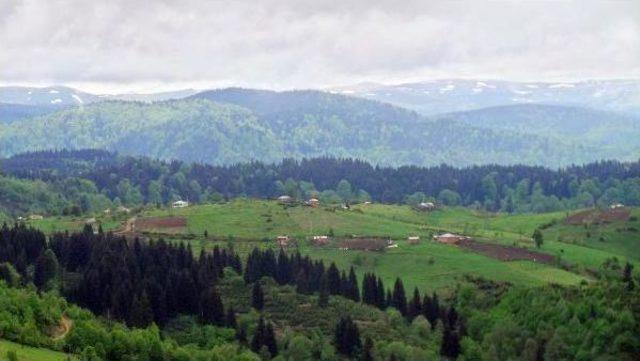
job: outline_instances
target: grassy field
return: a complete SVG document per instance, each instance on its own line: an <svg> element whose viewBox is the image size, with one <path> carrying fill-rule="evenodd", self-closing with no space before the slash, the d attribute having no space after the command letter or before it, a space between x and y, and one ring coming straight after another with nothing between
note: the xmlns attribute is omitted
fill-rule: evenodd
<svg viewBox="0 0 640 361"><path fill-rule="evenodd" d="M25 222L30 225L41 230L48 235L56 232L63 232L68 231L70 232L82 230L89 217L64 217L53 217L36 220L29 220ZM95 220L102 225L104 231L114 230L117 229L125 218L120 219L111 217L100 217Z"/></svg>
<svg viewBox="0 0 640 361"><path fill-rule="evenodd" d="M534 248L531 236L534 230L544 224L554 224L544 230L544 243L540 251L549 253L580 267L598 268L607 258L617 257L622 261L629 260L637 264L640 259L639 235L638 210L634 208L631 221L586 227L566 225L563 221L568 212L520 215L494 214L462 208L445 208L430 212L417 212L408 206L373 204L355 206L348 210L325 207L286 207L270 201L239 199L225 204L202 205L179 209L150 209L136 217L178 217L186 219L186 227L138 230L152 233L165 233L173 240L189 242L194 252L219 246L233 246L238 253L245 254L255 247L276 247L272 239L279 235L289 235L297 240L297 249L313 257L335 262L343 269L353 265L358 273L375 272L390 283L397 277L402 277L408 287L432 290L446 288L465 275L474 275L524 286L548 283L575 284L586 279L583 274L566 271L555 266L535 263L528 261L504 262L457 247L431 241L431 235L445 231L468 235L485 242ZM337 238L353 236L386 236L395 240L400 247L382 252L341 251L335 247L314 247L308 240L311 236L332 234ZM63 218L32 221L33 225L46 231L74 228L77 222ZM105 220L102 225L105 230L117 228L121 221ZM406 237L420 235L422 242L418 245L408 245ZM208 238L203 237L206 230Z"/></svg>
<svg viewBox="0 0 640 361"><path fill-rule="evenodd" d="M22 345L8 341L0 339L0 360L6 360L8 351L17 351L18 360L23 361L55 361L78 360L74 356L42 348L36 348Z"/></svg>

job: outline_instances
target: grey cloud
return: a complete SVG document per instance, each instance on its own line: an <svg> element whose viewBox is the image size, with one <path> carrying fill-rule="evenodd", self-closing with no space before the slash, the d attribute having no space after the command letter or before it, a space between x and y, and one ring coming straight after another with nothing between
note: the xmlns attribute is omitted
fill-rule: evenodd
<svg viewBox="0 0 640 361"><path fill-rule="evenodd" d="M640 77L640 5L635 1L488 2L380 1L265 1L37 0L6 0L0 2L0 82L96 83L131 84L147 82L189 84L258 86L280 88L325 86L369 80L379 81L414 80L435 77L492 77L514 79Z"/></svg>

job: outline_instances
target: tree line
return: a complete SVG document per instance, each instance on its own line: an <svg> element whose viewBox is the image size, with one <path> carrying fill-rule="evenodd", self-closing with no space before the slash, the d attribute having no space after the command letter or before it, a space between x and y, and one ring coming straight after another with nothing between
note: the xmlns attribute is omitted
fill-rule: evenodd
<svg viewBox="0 0 640 361"><path fill-rule="evenodd" d="M596 206L607 206L613 203L640 205L640 162L625 163L616 161L604 161L558 169L519 165L507 166L487 165L458 168L445 165L430 167L407 166L393 167L382 167L354 159L318 158L301 160L285 159L281 163L269 164L253 162L222 166L176 161L167 162L141 157L129 157L96 150L75 151L46 151L17 155L2 162L2 172L16 177L41 180L70 199L79 211L97 211L106 206L105 198L117 205L167 204L179 199L195 202L218 202L241 196L264 198L273 198L285 194L301 199L316 197L327 203L373 201L389 203L417 203L427 201L435 201L442 204L472 206L493 211L518 212L540 212Z"/></svg>

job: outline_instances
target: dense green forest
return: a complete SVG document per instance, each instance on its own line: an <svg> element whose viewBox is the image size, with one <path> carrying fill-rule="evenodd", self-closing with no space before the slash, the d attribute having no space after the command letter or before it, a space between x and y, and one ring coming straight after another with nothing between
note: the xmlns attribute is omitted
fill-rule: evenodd
<svg viewBox="0 0 640 361"><path fill-rule="evenodd" d="M605 158L634 160L634 151L624 144L617 148L616 143L576 142L566 138L542 136L481 127L451 119L427 119L413 112L379 102L315 91L274 92L231 88L200 93L186 99L151 103L112 101L95 103L40 116L13 121L9 124L0 123L0 155L5 157L28 151L48 149L72 149L93 148L106 149L124 154L214 164L229 164L252 161L275 162L287 157L298 159L324 156L357 158L376 164L395 166L409 164L426 166L444 163L456 166L493 163L502 164L518 163L557 166L593 161Z"/></svg>
<svg viewBox="0 0 640 361"><path fill-rule="evenodd" d="M286 194L300 200L316 197L327 203L374 201L378 202L416 204L430 200L445 205L462 205L494 211L514 213L543 212L598 206L607 207L612 204L640 205L640 163L600 162L554 170L542 167L493 165L456 168L444 165L426 168L410 166L396 168L374 166L360 160L324 158L285 161L273 164L255 162L224 166L215 166L198 163L169 162L118 155L98 150L79 151L48 151L22 154L1 161L0 169L5 176L0 176L0 212L13 216L29 213L72 214L101 211L114 206L162 205L181 199L193 202L218 202L238 197L274 198Z"/></svg>

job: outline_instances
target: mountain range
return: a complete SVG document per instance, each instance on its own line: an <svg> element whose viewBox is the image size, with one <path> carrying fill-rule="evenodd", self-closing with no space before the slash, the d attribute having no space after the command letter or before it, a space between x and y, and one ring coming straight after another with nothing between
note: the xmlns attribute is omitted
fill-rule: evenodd
<svg viewBox="0 0 640 361"><path fill-rule="evenodd" d="M471 103L455 103L451 98L449 111L426 115L415 107L403 107L364 97L312 90L279 92L264 90L230 88L199 92L189 90L151 95L130 95L127 101L80 92L70 88L59 87L20 91L16 87L0 89L0 158L34 150L96 148L127 154L217 164L227 164L252 160L274 162L286 157L296 158L326 156L358 158L382 165L431 165L443 163L459 166L490 163L559 166L605 159L638 160L640 153L640 120L629 105L620 110L621 104L631 104L632 94L618 97L617 103L579 105L530 103L502 104L470 110L453 110L466 107ZM62 101L52 103L53 96Z"/></svg>
<svg viewBox="0 0 640 361"><path fill-rule="evenodd" d="M329 89L333 92L361 97L393 104L428 115L450 112L471 110L489 107L530 103L574 106L638 114L640 110L640 80L596 80L573 82L520 82L489 80L474 80L446 79L393 85L365 83Z"/></svg>

